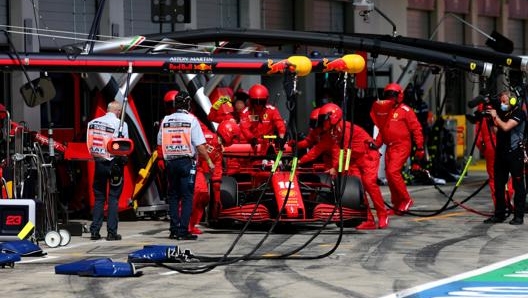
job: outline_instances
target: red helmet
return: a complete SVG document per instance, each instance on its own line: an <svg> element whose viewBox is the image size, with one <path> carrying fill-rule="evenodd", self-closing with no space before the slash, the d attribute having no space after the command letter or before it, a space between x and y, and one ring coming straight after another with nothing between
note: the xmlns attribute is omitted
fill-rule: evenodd
<svg viewBox="0 0 528 298"><path fill-rule="evenodd" d="M166 107L174 107L175 98L176 98L179 93L179 91L177 90L169 90L165 95L163 99Z"/></svg>
<svg viewBox="0 0 528 298"><path fill-rule="evenodd" d="M399 84L395 83L390 83L385 87L383 97L385 99L395 99L397 103L401 103L403 100L404 96L402 87Z"/></svg>
<svg viewBox="0 0 528 298"><path fill-rule="evenodd" d="M250 88L248 93L249 95L249 101L251 106L262 106L266 105L269 97L269 92L267 88L263 85L259 84L255 84Z"/></svg>
<svg viewBox="0 0 528 298"><path fill-rule="evenodd" d="M309 126L311 129L315 129L318 125L318 120L319 112L320 108L314 108L310 114L309 121Z"/></svg>
<svg viewBox="0 0 528 298"><path fill-rule="evenodd" d="M232 119L228 120L225 120L220 123L217 129L217 134L221 137L222 141L225 146L229 146L233 144L235 138L236 139L240 137L241 131L239 125Z"/></svg>
<svg viewBox="0 0 528 298"><path fill-rule="evenodd" d="M343 114L342 109L337 105L333 103L328 103L324 105L319 109L318 120L318 124L323 126L324 130L329 129L329 128L338 124L341 119L342 121Z"/></svg>

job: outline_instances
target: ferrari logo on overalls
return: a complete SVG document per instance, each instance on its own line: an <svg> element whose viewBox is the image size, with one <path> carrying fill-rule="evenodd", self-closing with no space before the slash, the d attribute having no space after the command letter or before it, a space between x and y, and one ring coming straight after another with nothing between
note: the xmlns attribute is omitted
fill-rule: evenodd
<svg viewBox="0 0 528 298"><path fill-rule="evenodd" d="M470 68L472 71L476 69L476 63L472 62L470 64Z"/></svg>
<svg viewBox="0 0 528 298"><path fill-rule="evenodd" d="M268 116L268 114L266 113L264 114L263 115L263 120L267 120Z"/></svg>
<svg viewBox="0 0 528 298"><path fill-rule="evenodd" d="M509 66L510 64L511 66L512 60L511 58L507 58L506 60L506 64Z"/></svg>
<svg viewBox="0 0 528 298"><path fill-rule="evenodd" d="M398 113L394 113L393 116L394 119L398 118Z"/></svg>

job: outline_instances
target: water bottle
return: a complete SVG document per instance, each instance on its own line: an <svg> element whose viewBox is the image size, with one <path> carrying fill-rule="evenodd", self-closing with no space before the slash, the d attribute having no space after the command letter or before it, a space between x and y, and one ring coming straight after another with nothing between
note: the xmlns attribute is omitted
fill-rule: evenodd
<svg viewBox="0 0 528 298"><path fill-rule="evenodd" d="M189 184L193 184L195 183L196 167L196 162L194 161L192 161L192 165L190 171L189 180Z"/></svg>

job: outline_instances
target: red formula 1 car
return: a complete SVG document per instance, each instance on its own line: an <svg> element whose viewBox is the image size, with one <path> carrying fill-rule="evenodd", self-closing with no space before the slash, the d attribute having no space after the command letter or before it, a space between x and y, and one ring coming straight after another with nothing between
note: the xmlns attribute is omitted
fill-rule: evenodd
<svg viewBox="0 0 528 298"><path fill-rule="evenodd" d="M366 208L363 203L363 189L360 180L355 177L346 177L343 188L342 195L336 195L334 184L330 176L324 172L324 166L320 164L314 164L308 168L298 168L292 171L291 162L293 158L292 150L287 145L278 164L275 168L277 152L272 144L263 149L261 145L253 147L249 144L235 144L225 148L224 154L225 164L220 196L222 207L217 219L220 222L224 221L253 222L269 222L277 220L281 222L326 222L341 223L341 213L343 222L349 225L354 225L366 219Z"/></svg>

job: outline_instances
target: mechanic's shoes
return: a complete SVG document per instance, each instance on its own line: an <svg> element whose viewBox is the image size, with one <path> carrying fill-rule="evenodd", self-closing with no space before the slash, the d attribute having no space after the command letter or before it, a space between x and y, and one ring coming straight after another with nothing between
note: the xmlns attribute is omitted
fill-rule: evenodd
<svg viewBox="0 0 528 298"><path fill-rule="evenodd" d="M510 222L509 220L509 224L512 225L522 225L524 221L523 222L523 218L518 217L514 217Z"/></svg>
<svg viewBox="0 0 528 298"><path fill-rule="evenodd" d="M187 233L189 234L176 236L176 240L197 240L198 236L196 235L190 234L192 233Z"/></svg>
<svg viewBox="0 0 528 298"><path fill-rule="evenodd" d="M403 203L399 206L398 210L403 213L409 211L409 209L413 206L414 202L412 199L410 199Z"/></svg>
<svg viewBox="0 0 528 298"><path fill-rule="evenodd" d="M408 212L410 208L414 205L414 202L411 198L404 203L399 204L399 206L394 205L393 208L388 209L386 214L391 216L394 215L402 216L407 212Z"/></svg>
<svg viewBox="0 0 528 298"><path fill-rule="evenodd" d="M491 224L500 223L504 222L506 218L504 217L502 217L494 215L493 216L483 221L483 223L487 224Z"/></svg>
<svg viewBox="0 0 528 298"><path fill-rule="evenodd" d="M101 235L98 233L92 233L90 239L91 240L99 240L101 239Z"/></svg>
<svg viewBox="0 0 528 298"><path fill-rule="evenodd" d="M107 241L118 241L122 239L122 236L119 234L108 234L106 238Z"/></svg>
<svg viewBox="0 0 528 298"><path fill-rule="evenodd" d="M197 240L198 236L196 235L191 234L193 233L188 233L184 235L176 235L175 233L171 233L169 237L170 239L181 240Z"/></svg>
<svg viewBox="0 0 528 298"><path fill-rule="evenodd" d="M378 215L378 228L380 229L384 229L388 227L388 221L389 219L387 215Z"/></svg>
<svg viewBox="0 0 528 298"><path fill-rule="evenodd" d="M377 229L376 223L372 220L368 220L363 222L357 226L356 227L357 230L372 230Z"/></svg>

